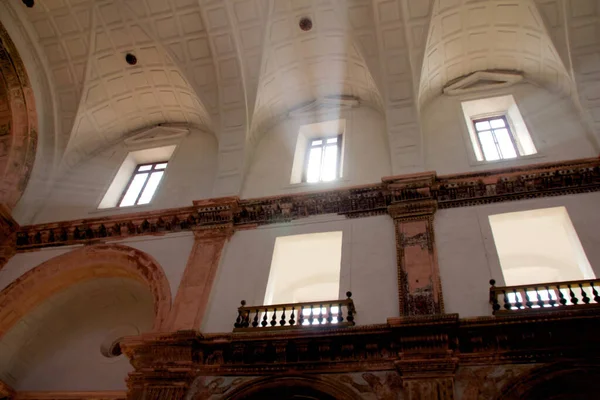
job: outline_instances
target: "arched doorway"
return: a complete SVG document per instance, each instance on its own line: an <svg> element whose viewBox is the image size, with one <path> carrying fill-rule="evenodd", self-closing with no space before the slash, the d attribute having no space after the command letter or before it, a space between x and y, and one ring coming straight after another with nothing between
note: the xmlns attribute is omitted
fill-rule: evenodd
<svg viewBox="0 0 600 400"><path fill-rule="evenodd" d="M600 364L596 362L562 362L534 369L525 376L520 377L505 386L497 400L515 400L519 399L536 400L594 400L600 397L597 383L600 379Z"/></svg>
<svg viewBox="0 0 600 400"><path fill-rule="evenodd" d="M338 383L325 378L312 376L283 376L279 377L269 377L257 379L249 382L233 391L227 398L229 400L262 400L266 399L289 400L355 400L360 398L348 388Z"/></svg>

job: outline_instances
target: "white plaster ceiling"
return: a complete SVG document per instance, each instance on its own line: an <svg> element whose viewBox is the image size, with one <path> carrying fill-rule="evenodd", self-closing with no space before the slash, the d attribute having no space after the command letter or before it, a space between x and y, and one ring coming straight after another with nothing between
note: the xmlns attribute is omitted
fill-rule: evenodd
<svg viewBox="0 0 600 400"><path fill-rule="evenodd" d="M151 330L154 319L154 301L151 293L146 286L134 280L118 278L102 278L76 284L52 296L19 321L0 341L0 379L19 390L111 390L124 389L126 374L131 368L126 357L122 356L117 359L108 359L101 353L100 346L113 329L127 326L129 331L145 332Z"/></svg>
<svg viewBox="0 0 600 400"><path fill-rule="evenodd" d="M572 91L572 82L535 6L532 0L488 0L475 2L466 0L436 0L434 4L422 68L419 93L419 100L421 105L441 93L442 87L448 82L458 77L480 70L489 70L498 69L523 71L526 78L549 87L558 89L568 94Z"/></svg>
<svg viewBox="0 0 600 400"><path fill-rule="evenodd" d="M351 32L354 25L372 28L373 22L369 2L361 1L348 2L341 13L337 2L310 0L278 0L271 3L265 37L263 60L258 91L252 125L251 141L258 139L271 123L292 110L313 101L333 96L349 96L359 98L361 102L380 108L382 101L379 91L367 63L358 49ZM302 31L297 24L302 17L310 17L314 24L310 31Z"/></svg>

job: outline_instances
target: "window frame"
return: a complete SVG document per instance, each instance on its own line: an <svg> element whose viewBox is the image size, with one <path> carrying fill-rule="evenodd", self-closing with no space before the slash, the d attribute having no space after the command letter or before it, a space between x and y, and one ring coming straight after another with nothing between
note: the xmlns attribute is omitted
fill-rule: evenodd
<svg viewBox="0 0 600 400"><path fill-rule="evenodd" d="M304 157L304 162L302 174L302 183L312 183L314 184L326 182L331 182L337 180L341 178L341 166L342 146L343 134L339 134L337 135L325 136L310 138L308 140ZM323 181L321 178L321 172L319 175L319 181L315 182L307 182L307 175L310 158L310 153L313 148L312 142L317 141L322 139L323 143L320 147L324 150L327 146L327 139L337 138L337 149L336 170L335 179L331 181ZM322 166L323 157L322 155L321 164ZM324 154L324 151L321 153Z"/></svg>
<svg viewBox="0 0 600 400"><path fill-rule="evenodd" d="M512 126L506 113L502 113L500 114L490 115L483 117L472 117L471 120L477 142L478 147L483 157L483 162L496 162L507 161L520 158L522 157L520 148L514 133ZM500 158L496 160L489 160L487 159L481 142L480 133L477 128L477 123L482 122L488 122L492 120L496 120L501 118L505 124L505 128L491 128L490 131L494 140L494 144L496 145L496 149ZM502 157L502 153L497 140L495 132L496 129L505 129L508 131L508 135L511 141L516 156L513 158L506 158Z"/></svg>
<svg viewBox="0 0 600 400"><path fill-rule="evenodd" d="M157 171L161 171L166 172L168 165L168 160L166 161L160 161L148 163L138 164L131 175L129 180L127 184L121 194L117 203L118 208L130 207L139 206L138 202L144 191L148 183L153 172ZM121 204L136 176L136 175L143 173L149 173L137 196L135 202L131 205L125 206L121 206ZM162 176L158 184L156 189L152 195L150 202L145 204L150 204L152 200L156 194L161 183L164 178L164 175ZM164 168L159 170L155 170L156 165L160 164L167 164ZM151 166L151 169L147 171L139 171L140 167Z"/></svg>

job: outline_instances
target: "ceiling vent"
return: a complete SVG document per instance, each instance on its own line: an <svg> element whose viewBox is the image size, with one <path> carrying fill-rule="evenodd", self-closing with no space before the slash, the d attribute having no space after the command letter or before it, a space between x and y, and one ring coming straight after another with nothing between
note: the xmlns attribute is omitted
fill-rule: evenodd
<svg viewBox="0 0 600 400"><path fill-rule="evenodd" d="M507 87L515 84L523 80L523 76L521 72L515 71L478 71L471 74L453 80L446 85L443 90L444 94L451 95L456 95L480 91L484 91Z"/></svg>

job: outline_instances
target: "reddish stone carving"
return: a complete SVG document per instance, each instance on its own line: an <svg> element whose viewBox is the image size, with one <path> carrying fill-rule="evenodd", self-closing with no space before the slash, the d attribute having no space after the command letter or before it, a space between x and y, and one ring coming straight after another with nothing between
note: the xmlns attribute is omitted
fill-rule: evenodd
<svg viewBox="0 0 600 400"><path fill-rule="evenodd" d="M19 228L17 222L13 219L7 206L0 204L0 271L16 251L16 233Z"/></svg>
<svg viewBox="0 0 600 400"><path fill-rule="evenodd" d="M5 399L10 400L14 398L15 394L15 392L12 387L6 384L2 381L0 379L0 399Z"/></svg>
<svg viewBox="0 0 600 400"><path fill-rule="evenodd" d="M403 214L419 213L419 200L429 200L435 202L438 208L446 208L547 196L596 191L600 190L600 159L593 158L556 163L536 165L492 171L448 176L438 178L433 172L421 174L386 178L377 184L308 193L241 200L230 198L229 203L237 203L234 207L211 209L210 204L221 200L217 199L205 201L209 206L203 209L202 202L196 202L195 206L100 218L60 222L22 227L17 235L17 250L22 251L43 247L76 244L91 244L132 236L155 235L207 227L232 218L234 229L245 229L262 225L289 221L310 216L334 213L354 217L386 214L390 205L404 203Z"/></svg>
<svg viewBox="0 0 600 400"><path fill-rule="evenodd" d="M223 198L210 201L200 201L194 203L202 220L208 222L194 229L195 241L181 282L178 290L169 320L168 326L170 330L199 329L203 317L206 310L213 282L215 278L224 245L233 233L233 214L237 206L237 198Z"/></svg>
<svg viewBox="0 0 600 400"><path fill-rule="evenodd" d="M155 310L156 316L153 330L164 329L164 325L171 306L171 296L168 282L161 267L152 257L140 251L123 245L112 244L85 247L56 257L41 264L23 275L13 282L0 293L0 338L20 319L44 300L69 286L85 280L103 277L125 277L137 280L147 285L152 292L155 300Z"/></svg>
<svg viewBox="0 0 600 400"><path fill-rule="evenodd" d="M37 146L37 116L35 102L32 89L23 63L5 28L0 23L0 203L4 203L11 210L20 198L25 188L32 170Z"/></svg>

